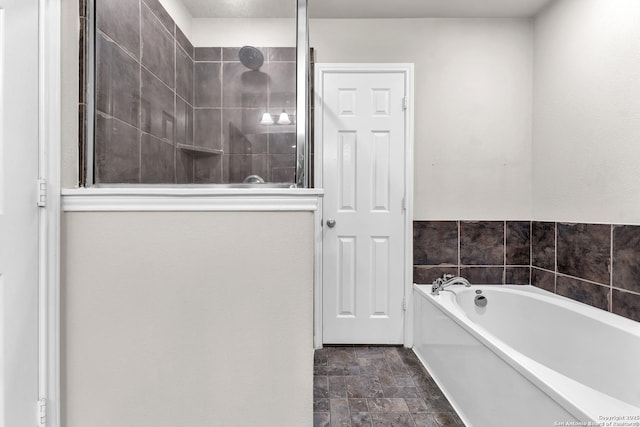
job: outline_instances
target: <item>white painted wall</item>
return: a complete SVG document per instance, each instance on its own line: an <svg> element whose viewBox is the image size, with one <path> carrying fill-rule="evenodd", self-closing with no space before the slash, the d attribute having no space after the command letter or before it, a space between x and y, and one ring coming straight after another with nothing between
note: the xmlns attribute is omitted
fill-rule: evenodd
<svg viewBox="0 0 640 427"><path fill-rule="evenodd" d="M242 46L246 45L272 47L296 47L296 19L277 18L265 19L228 19L206 18L197 18L192 20L192 35L191 42L197 47L226 46Z"/></svg>
<svg viewBox="0 0 640 427"><path fill-rule="evenodd" d="M313 347L312 338L313 250L313 213L210 213L142 212L138 213L67 213L65 217L63 301L63 349L64 371L63 425L67 427L224 426L312 426Z"/></svg>
<svg viewBox="0 0 640 427"><path fill-rule="evenodd" d="M182 0L159 0L160 2L173 19L175 23L179 26L182 32L191 40L192 36L192 23L193 17L185 5Z"/></svg>
<svg viewBox="0 0 640 427"><path fill-rule="evenodd" d="M640 3L636 0L563 0L554 3L535 20L535 81L533 175L533 219L544 220L640 224Z"/></svg>
<svg viewBox="0 0 640 427"><path fill-rule="evenodd" d="M532 30L530 21L517 19L442 19L356 20L338 19L334 20L312 20L310 26L311 46L316 49L318 62L410 62L415 64L415 219L529 219L531 215L531 170Z"/></svg>

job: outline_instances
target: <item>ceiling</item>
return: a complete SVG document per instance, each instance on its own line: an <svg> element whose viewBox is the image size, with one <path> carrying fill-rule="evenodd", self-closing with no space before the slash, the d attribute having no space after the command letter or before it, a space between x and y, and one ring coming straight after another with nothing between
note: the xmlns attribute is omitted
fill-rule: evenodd
<svg viewBox="0 0 640 427"><path fill-rule="evenodd" d="M534 15L548 3L556 0L308 0L310 17L317 18L461 18L481 17L485 18L530 17ZM296 0L181 0L195 18L294 18Z"/></svg>

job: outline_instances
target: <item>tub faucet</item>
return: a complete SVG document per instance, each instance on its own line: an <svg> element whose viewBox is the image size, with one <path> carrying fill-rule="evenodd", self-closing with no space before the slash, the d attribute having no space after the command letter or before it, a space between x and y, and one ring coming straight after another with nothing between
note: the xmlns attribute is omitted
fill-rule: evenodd
<svg viewBox="0 0 640 427"><path fill-rule="evenodd" d="M456 284L463 284L466 288L471 286L470 282L466 279L461 277L456 277L450 274L446 274L441 278L436 279L432 284L432 295L438 295L441 290L448 286Z"/></svg>

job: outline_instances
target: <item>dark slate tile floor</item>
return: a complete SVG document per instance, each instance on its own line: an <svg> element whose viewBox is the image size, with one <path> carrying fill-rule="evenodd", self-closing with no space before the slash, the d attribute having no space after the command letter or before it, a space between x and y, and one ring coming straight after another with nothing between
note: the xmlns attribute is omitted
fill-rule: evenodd
<svg viewBox="0 0 640 427"><path fill-rule="evenodd" d="M433 380L410 349L388 346L329 346L315 352L314 361L314 427L405 427L464 427L463 423Z"/></svg>

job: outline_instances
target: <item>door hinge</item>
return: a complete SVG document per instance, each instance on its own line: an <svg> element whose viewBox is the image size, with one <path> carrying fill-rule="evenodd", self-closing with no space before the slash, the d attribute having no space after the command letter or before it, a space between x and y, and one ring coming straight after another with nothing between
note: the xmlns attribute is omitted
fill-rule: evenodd
<svg viewBox="0 0 640 427"><path fill-rule="evenodd" d="M47 403L45 398L41 398L38 402L37 409L37 422L38 422L37 426L40 427L45 427L46 425L46 417L47 413L46 411L47 407Z"/></svg>
<svg viewBox="0 0 640 427"><path fill-rule="evenodd" d="M402 110L403 112L407 110L408 108L408 100L406 96L405 95L402 99Z"/></svg>
<svg viewBox="0 0 640 427"><path fill-rule="evenodd" d="M406 311L407 307L406 302L406 298L403 298L402 303L402 310L405 311Z"/></svg>
<svg viewBox="0 0 640 427"><path fill-rule="evenodd" d="M37 180L37 206L40 207L44 207L46 206L47 196L47 183L45 179L41 178Z"/></svg>

